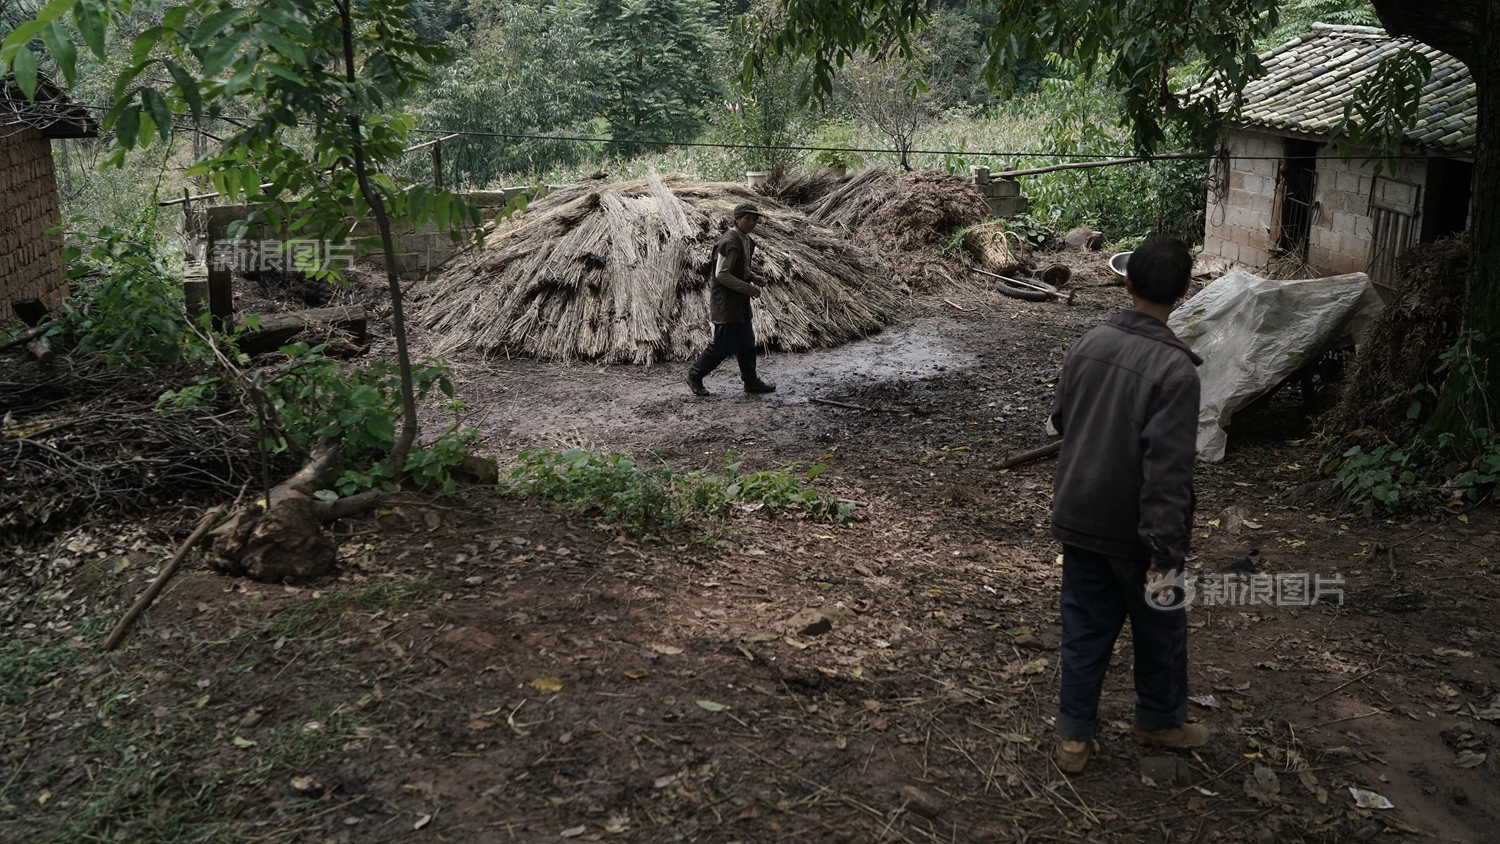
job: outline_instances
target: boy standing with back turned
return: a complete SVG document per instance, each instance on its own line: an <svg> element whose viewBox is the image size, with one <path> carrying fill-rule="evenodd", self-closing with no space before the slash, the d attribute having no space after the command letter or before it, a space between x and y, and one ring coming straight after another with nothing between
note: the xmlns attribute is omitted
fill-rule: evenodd
<svg viewBox="0 0 1500 844"><path fill-rule="evenodd" d="M1200 389L1195 367L1202 362L1165 324L1173 305L1186 292L1194 259L1185 244L1175 238L1157 237L1144 242L1128 259L1126 288L1135 306L1086 333L1069 351L1057 385L1051 423L1064 437L1055 479L1051 531L1063 545L1061 685L1057 727L1059 768L1068 773L1081 772L1094 750L1102 685L1116 639L1128 616L1132 629L1136 699L1132 739L1144 746L1186 748L1201 746L1210 738L1206 727L1187 723L1186 613L1179 592L1151 595L1148 579L1158 585L1182 573L1189 543L1194 501L1192 486Z"/></svg>

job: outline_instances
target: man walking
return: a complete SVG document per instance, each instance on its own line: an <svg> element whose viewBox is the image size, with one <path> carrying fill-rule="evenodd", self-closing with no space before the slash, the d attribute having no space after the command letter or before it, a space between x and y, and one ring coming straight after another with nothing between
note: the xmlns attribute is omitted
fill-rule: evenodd
<svg viewBox="0 0 1500 844"><path fill-rule="evenodd" d="M1188 549L1194 502L1192 487L1200 387L1195 367L1202 362L1165 324L1173 305L1187 291L1193 260L1185 243L1159 236L1143 243L1128 259L1126 288L1135 306L1086 333L1069 351L1057 385L1051 423L1064 438L1055 478L1051 533L1063 544L1061 680L1060 705L1056 721L1058 766L1067 773L1081 772L1096 747L1097 709L1105 673L1118 635L1127 617L1131 621L1136 697L1132 738L1143 746L1186 748L1202 746L1210 736L1204 726L1187 723L1186 611L1179 591L1160 588L1181 574Z"/></svg>
<svg viewBox="0 0 1500 844"><path fill-rule="evenodd" d="M702 380L730 356L737 359L745 392L755 394L775 392L775 386L761 380L756 373L756 343L752 322L751 300L761 296L765 279L750 269L755 246L751 235L761 217L757 206L746 201L733 208L734 223L715 244L711 274L710 317L714 325L712 342L690 367L686 379L691 391L698 396L711 395Z"/></svg>

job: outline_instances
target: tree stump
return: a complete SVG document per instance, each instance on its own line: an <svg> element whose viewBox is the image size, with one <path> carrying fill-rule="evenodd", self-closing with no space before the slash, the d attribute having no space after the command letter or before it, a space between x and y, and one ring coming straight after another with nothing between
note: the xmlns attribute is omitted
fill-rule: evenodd
<svg viewBox="0 0 1500 844"><path fill-rule="evenodd" d="M302 583L328 576L335 571L337 558L336 546L322 531L322 515L315 501L302 498L290 498L277 502L268 511L257 504L243 512L231 531L219 538L209 564L218 572L269 583Z"/></svg>

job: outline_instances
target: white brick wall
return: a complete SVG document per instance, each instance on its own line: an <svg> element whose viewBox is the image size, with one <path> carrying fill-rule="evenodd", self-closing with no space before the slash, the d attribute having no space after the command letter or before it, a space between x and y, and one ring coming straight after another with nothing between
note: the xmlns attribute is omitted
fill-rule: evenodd
<svg viewBox="0 0 1500 844"><path fill-rule="evenodd" d="M1230 132L1226 145L1231 156L1230 189L1222 204L1208 202L1204 252L1253 267L1263 266L1270 256L1269 227L1274 216L1273 205L1280 159L1285 150L1283 137L1270 133L1236 128ZM1308 260L1317 269L1329 272L1365 271L1373 233L1368 213L1371 189L1377 184L1373 164L1365 165L1360 154L1343 163L1336 155L1319 155L1316 163L1317 185ZM1402 159L1394 173L1384 173L1385 177L1420 185L1425 182L1426 162L1421 159ZM1381 196L1387 201L1410 207L1417 201L1418 190L1412 186L1380 180Z"/></svg>

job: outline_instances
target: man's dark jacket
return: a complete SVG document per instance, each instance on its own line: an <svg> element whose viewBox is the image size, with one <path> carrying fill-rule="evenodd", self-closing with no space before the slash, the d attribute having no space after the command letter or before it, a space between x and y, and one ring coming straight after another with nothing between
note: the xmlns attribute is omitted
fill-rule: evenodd
<svg viewBox="0 0 1500 844"><path fill-rule="evenodd" d="M750 269L754 251L754 241L732 225L715 244L711 267L710 318L713 324L742 324L750 321L751 317L749 289L751 281L759 281L758 276L753 276ZM718 272L719 259L721 255L729 259L727 272Z"/></svg>
<svg viewBox="0 0 1500 844"><path fill-rule="evenodd" d="M1135 559L1157 558L1180 568L1189 548L1194 501L1192 487L1200 390L1196 366L1202 362L1164 323L1144 313L1127 310L1085 334L1069 351L1056 390L1051 423L1064 438L1054 483L1052 535L1062 542L1111 556Z"/></svg>

